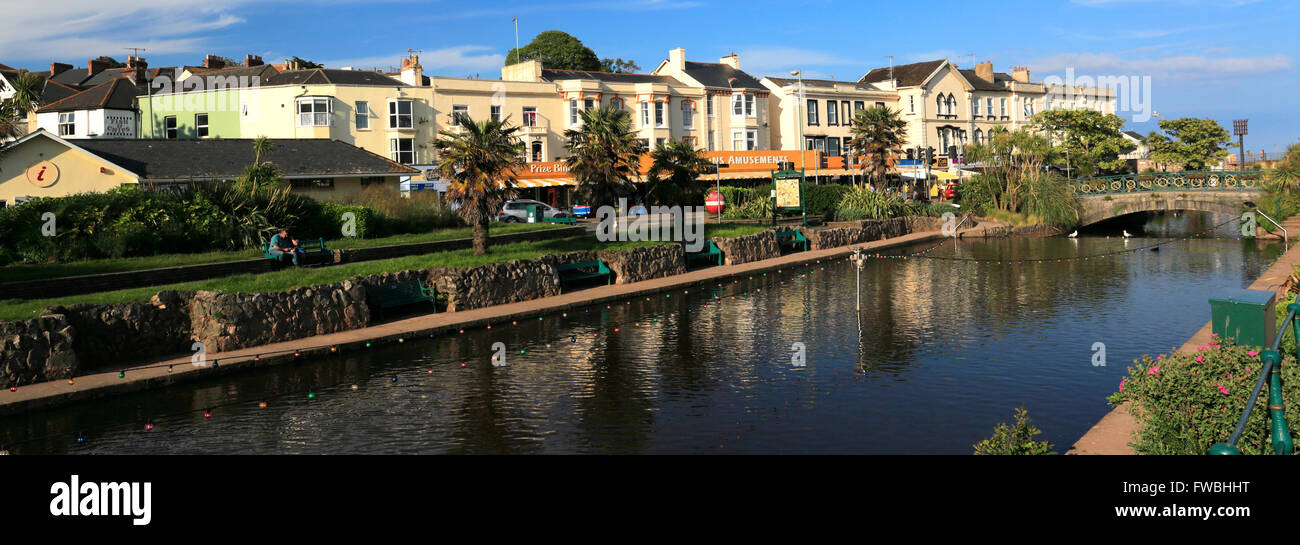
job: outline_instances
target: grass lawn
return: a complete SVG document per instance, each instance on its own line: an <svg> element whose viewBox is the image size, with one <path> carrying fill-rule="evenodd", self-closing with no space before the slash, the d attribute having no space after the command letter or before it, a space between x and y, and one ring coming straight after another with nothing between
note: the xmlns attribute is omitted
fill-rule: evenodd
<svg viewBox="0 0 1300 545"><path fill-rule="evenodd" d="M488 255L476 256L468 249L318 268L287 268L280 271L258 274L246 274L186 283L136 288L39 300L0 300L0 320L20 320L36 317L40 310L48 306L81 303L112 303L138 301L142 303L161 290L218 290L226 292L260 292L281 291L300 286L328 284L359 276L406 270L440 267L467 267L513 260L533 258L543 255L588 250L620 250L673 242L626 242L602 243L589 236L579 236L553 240L512 243L492 246Z"/></svg>
<svg viewBox="0 0 1300 545"><path fill-rule="evenodd" d="M236 251L223 251L90 260L68 263L42 264L17 264L0 267L0 281L16 281L74 276L224 262L261 258L262 254L260 248ZM471 227L436 230L428 233L405 234L373 239L349 238L326 241L326 247L332 249L368 248L387 245L448 240L472 237ZM556 228L565 226L547 223L532 224L522 223L494 223L489 233L497 235Z"/></svg>

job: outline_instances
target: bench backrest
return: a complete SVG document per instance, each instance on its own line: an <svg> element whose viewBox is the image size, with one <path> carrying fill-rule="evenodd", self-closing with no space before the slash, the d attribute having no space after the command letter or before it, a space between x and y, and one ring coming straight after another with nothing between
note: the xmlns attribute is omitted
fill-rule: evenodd
<svg viewBox="0 0 1300 545"><path fill-rule="evenodd" d="M420 280L408 280L402 281L372 285L367 287L367 293L375 295L422 296L427 289Z"/></svg>
<svg viewBox="0 0 1300 545"><path fill-rule="evenodd" d="M598 268L599 272L608 272L602 260L592 260L588 261L557 265L556 267L558 271L565 271L589 268Z"/></svg>

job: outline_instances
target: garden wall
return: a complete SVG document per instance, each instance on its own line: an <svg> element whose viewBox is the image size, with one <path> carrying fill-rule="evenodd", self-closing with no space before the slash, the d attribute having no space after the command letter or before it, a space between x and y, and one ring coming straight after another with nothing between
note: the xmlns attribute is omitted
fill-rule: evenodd
<svg viewBox="0 0 1300 545"><path fill-rule="evenodd" d="M685 250L681 244L663 244L622 251L602 251L595 254L603 260L614 274L616 283L625 284L686 273Z"/></svg>
<svg viewBox="0 0 1300 545"><path fill-rule="evenodd" d="M725 265L735 265L768 259L780 256L780 250L774 230L766 230L755 234L726 238L715 238L711 239L723 254Z"/></svg>

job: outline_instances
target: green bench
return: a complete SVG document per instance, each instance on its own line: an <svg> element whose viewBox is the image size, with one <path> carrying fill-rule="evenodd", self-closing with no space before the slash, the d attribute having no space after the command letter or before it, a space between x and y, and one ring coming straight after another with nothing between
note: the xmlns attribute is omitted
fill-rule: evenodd
<svg viewBox="0 0 1300 545"><path fill-rule="evenodd" d="M327 249L323 237L316 239L299 239L300 247L305 252L307 260L320 256L329 254L329 250ZM270 241L262 243L263 254L266 259L281 259L271 253Z"/></svg>
<svg viewBox="0 0 1300 545"><path fill-rule="evenodd" d="M808 251L810 246L809 242L803 234L797 230L791 230L787 231L780 231L776 233L777 242L783 252L788 247L794 251Z"/></svg>
<svg viewBox="0 0 1300 545"><path fill-rule="evenodd" d="M562 224L570 224L568 225L576 224L577 222L576 218L544 218L543 222L549 223Z"/></svg>
<svg viewBox="0 0 1300 545"><path fill-rule="evenodd" d="M612 283L612 272L600 259L595 260L556 265L556 269L559 276L562 289L574 283L604 277L607 285Z"/></svg>
<svg viewBox="0 0 1300 545"><path fill-rule="evenodd" d="M402 281L366 286L366 299L367 303L379 309L389 308L428 301L436 313L436 291L432 286L426 287L419 279L415 280Z"/></svg>
<svg viewBox="0 0 1300 545"><path fill-rule="evenodd" d="M709 240L706 245L701 251L695 252L688 252L685 254L686 264L688 268L702 264L706 266L722 265L723 254L713 241ZM685 247L685 242L682 246Z"/></svg>

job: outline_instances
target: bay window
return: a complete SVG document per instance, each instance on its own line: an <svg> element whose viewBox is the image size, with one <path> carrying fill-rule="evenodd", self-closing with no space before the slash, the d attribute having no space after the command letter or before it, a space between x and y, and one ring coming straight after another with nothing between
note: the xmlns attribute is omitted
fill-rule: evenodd
<svg viewBox="0 0 1300 545"><path fill-rule="evenodd" d="M392 138L390 141L390 159L395 162L408 165L415 164L414 139L410 138Z"/></svg>
<svg viewBox="0 0 1300 545"><path fill-rule="evenodd" d="M661 101L655 101L655 123L656 127L666 127L664 103Z"/></svg>
<svg viewBox="0 0 1300 545"><path fill-rule="evenodd" d="M410 100L393 100L388 102L389 118L388 128L393 129L406 129L413 128L413 102Z"/></svg>

